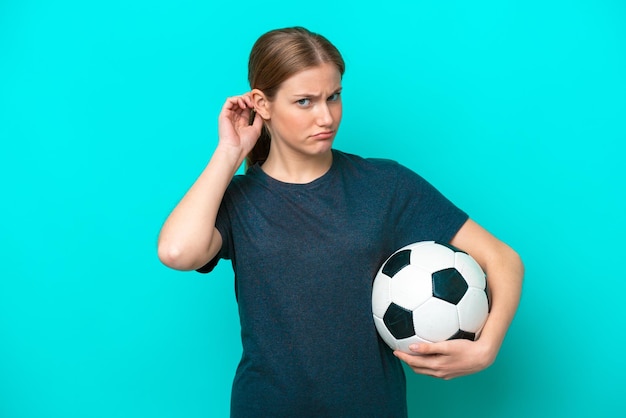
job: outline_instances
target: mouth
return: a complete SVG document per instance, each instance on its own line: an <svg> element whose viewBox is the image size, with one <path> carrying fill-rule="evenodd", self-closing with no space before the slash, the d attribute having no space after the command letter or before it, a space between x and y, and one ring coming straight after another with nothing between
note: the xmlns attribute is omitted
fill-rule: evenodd
<svg viewBox="0 0 626 418"><path fill-rule="evenodd" d="M331 138L335 135L335 131L323 131L325 132L320 132L311 136L314 139L322 140Z"/></svg>

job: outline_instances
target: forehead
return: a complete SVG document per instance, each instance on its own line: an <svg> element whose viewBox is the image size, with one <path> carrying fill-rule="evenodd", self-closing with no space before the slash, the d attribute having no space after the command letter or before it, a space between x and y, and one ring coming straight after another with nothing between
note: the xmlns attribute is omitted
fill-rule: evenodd
<svg viewBox="0 0 626 418"><path fill-rule="evenodd" d="M324 63L317 66L305 69L296 73L284 81L281 85L279 92L289 94L324 92L333 91L341 87L341 75L337 67L331 63Z"/></svg>

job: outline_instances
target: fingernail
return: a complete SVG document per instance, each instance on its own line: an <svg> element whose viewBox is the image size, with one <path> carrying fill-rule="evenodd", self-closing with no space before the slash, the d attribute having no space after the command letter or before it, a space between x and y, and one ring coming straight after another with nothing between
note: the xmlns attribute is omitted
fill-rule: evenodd
<svg viewBox="0 0 626 418"><path fill-rule="evenodd" d="M419 350L419 346L421 345L417 344L411 344L409 347L410 350L416 352Z"/></svg>

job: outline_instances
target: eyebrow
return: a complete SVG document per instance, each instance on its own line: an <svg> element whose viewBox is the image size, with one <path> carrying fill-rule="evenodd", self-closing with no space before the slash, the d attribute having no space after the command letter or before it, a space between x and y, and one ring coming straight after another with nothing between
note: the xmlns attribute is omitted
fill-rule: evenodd
<svg viewBox="0 0 626 418"><path fill-rule="evenodd" d="M321 94L311 94L303 93L301 94L293 94L294 97L315 98L317 98L321 97ZM334 90L332 94L334 94L338 93L342 91L342 87L338 87L338 88Z"/></svg>

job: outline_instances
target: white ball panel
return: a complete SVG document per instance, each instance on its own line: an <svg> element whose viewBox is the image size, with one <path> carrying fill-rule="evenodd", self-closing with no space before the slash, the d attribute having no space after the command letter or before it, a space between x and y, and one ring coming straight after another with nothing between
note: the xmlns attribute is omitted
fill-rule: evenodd
<svg viewBox="0 0 626 418"><path fill-rule="evenodd" d="M397 345L395 337L391 334L384 323L383 319L375 315L374 315L373 319L378 332L384 342L394 350L398 349L398 345Z"/></svg>
<svg viewBox="0 0 626 418"><path fill-rule="evenodd" d="M488 315L488 301L484 291L476 288L470 287L462 299L457 306L459 317L460 328L464 331L477 333L483 327Z"/></svg>
<svg viewBox="0 0 626 418"><path fill-rule="evenodd" d="M426 340L425 340L417 336L414 336L409 338L400 340L397 341L397 347L396 349L404 352L407 353L416 355L416 354L412 352L409 348L410 345L418 343L427 342L425 343L431 342Z"/></svg>
<svg viewBox="0 0 626 418"><path fill-rule="evenodd" d="M391 288L390 290L391 283L391 279L387 276L383 274L376 275L373 285L372 296L372 308L373 314L382 318L387 308L391 302Z"/></svg>
<svg viewBox="0 0 626 418"><path fill-rule="evenodd" d="M486 280L484 272L480 266L472 257L465 253L457 252L455 255L455 267L462 275L466 280L469 286L480 289L484 289L486 285Z"/></svg>
<svg viewBox="0 0 626 418"><path fill-rule="evenodd" d="M390 281L390 300L394 303L409 310L413 310L431 297L432 297L432 281L430 272L413 265L409 265L398 272Z"/></svg>
<svg viewBox="0 0 626 418"><path fill-rule="evenodd" d="M411 249L416 248L422 246L427 246L435 244L435 241L421 241L413 243L407 245L396 251L396 252L407 249Z"/></svg>
<svg viewBox="0 0 626 418"><path fill-rule="evenodd" d="M449 248L445 246L433 243L429 245L420 246L419 251L412 251L411 256L411 265L419 266L432 273L444 269L449 268L454 266L454 252Z"/></svg>
<svg viewBox="0 0 626 418"><path fill-rule="evenodd" d="M417 335L422 338L434 342L445 341L456 333L459 329L459 325L458 314L456 306L442 300L435 298L431 298L413 312L414 327Z"/></svg>

